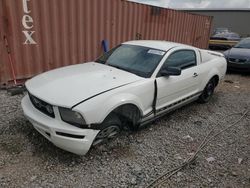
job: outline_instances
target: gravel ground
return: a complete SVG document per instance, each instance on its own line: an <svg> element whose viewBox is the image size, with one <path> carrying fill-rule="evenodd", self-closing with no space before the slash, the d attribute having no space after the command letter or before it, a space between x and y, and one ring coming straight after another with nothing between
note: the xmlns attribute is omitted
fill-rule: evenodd
<svg viewBox="0 0 250 188"><path fill-rule="evenodd" d="M20 105L22 95L16 96L11 96L4 90L0 91L0 187L107 187L144 187L165 172L183 163L197 148L209 131L213 128L218 132L238 119L243 111L250 107L250 75L229 74L217 89L215 95L209 103L205 104L192 103L164 117L147 127L136 132L124 132L116 139L106 144L94 148L85 156L77 156L59 149L54 146L32 128L31 124L24 119ZM250 187L250 112L238 124L212 140L198 156L194 163L174 175L158 187Z"/></svg>

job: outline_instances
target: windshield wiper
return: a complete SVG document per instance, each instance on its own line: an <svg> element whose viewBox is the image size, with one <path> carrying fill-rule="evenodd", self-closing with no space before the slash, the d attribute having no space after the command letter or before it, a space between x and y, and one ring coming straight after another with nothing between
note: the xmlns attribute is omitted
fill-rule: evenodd
<svg viewBox="0 0 250 188"><path fill-rule="evenodd" d="M125 70L123 68L116 65L108 64L107 65L121 70Z"/></svg>
<svg viewBox="0 0 250 188"><path fill-rule="evenodd" d="M140 76L145 77L145 73L141 71L127 68L121 67L116 65L108 64L106 65L119 69L124 71L129 72L138 76Z"/></svg>
<svg viewBox="0 0 250 188"><path fill-rule="evenodd" d="M150 74L147 72L145 72L137 70L132 69L128 69L127 71L138 76L145 77L146 77L146 75Z"/></svg>
<svg viewBox="0 0 250 188"><path fill-rule="evenodd" d="M103 64L107 63L106 62L105 60L97 59L95 62Z"/></svg>

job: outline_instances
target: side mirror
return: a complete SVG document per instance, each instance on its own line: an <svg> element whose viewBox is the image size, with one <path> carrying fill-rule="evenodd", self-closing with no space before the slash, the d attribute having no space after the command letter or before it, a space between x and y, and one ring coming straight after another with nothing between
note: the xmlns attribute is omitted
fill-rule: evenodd
<svg viewBox="0 0 250 188"><path fill-rule="evenodd" d="M161 76L177 76L181 75L181 68L175 67L166 67L165 69L161 70Z"/></svg>

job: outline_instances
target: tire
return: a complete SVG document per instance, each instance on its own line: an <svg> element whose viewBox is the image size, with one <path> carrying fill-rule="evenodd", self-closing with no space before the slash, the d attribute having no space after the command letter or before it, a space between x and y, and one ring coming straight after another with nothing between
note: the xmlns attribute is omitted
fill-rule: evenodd
<svg viewBox="0 0 250 188"><path fill-rule="evenodd" d="M211 98L214 92L215 87L215 83L214 79L211 79L207 84L205 88L200 96L198 100L199 103L207 103Z"/></svg>
<svg viewBox="0 0 250 188"><path fill-rule="evenodd" d="M120 133L121 129L121 122L117 115L109 115L104 121L101 126L102 128L98 134L97 135L92 145L93 146L95 146L105 142L109 140L110 139L114 138Z"/></svg>

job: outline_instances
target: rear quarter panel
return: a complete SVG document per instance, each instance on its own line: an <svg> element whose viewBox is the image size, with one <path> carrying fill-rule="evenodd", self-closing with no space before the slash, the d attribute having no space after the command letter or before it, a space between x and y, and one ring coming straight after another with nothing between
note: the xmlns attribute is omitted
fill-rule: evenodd
<svg viewBox="0 0 250 188"><path fill-rule="evenodd" d="M215 55L210 54L210 53L209 51L205 50L201 52L201 58L202 60L198 66L199 66L201 72L200 73L201 78L202 76L202 81L200 87L201 92L205 87L208 82L213 76L218 75L219 77L219 81L223 79L226 73L227 65L227 64L226 60L223 54L217 53L216 52ZM215 52L211 52L212 53L214 53Z"/></svg>

